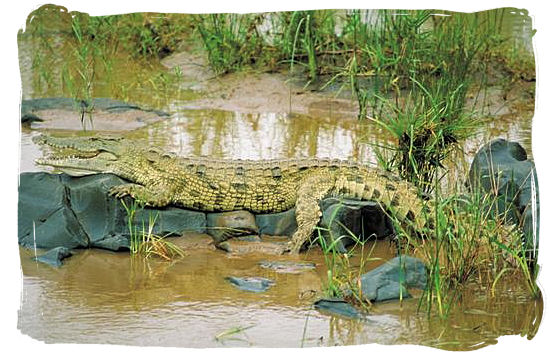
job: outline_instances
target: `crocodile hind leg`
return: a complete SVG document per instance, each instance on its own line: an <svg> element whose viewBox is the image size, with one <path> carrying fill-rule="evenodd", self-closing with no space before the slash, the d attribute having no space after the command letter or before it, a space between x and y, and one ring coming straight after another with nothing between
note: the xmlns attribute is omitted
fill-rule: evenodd
<svg viewBox="0 0 550 354"><path fill-rule="evenodd" d="M113 186L109 191L109 195L119 198L126 196L130 196L139 202L141 202L148 206L155 207L162 207L168 205L170 202L170 194L167 188L149 188L142 185L131 183Z"/></svg>
<svg viewBox="0 0 550 354"><path fill-rule="evenodd" d="M322 214L319 204L322 199L327 196L334 187L334 176L330 173L325 171L314 174L305 179L301 187L298 189L296 205L296 219L298 227L288 244L287 249L290 253L298 254L304 243L309 240L321 218Z"/></svg>

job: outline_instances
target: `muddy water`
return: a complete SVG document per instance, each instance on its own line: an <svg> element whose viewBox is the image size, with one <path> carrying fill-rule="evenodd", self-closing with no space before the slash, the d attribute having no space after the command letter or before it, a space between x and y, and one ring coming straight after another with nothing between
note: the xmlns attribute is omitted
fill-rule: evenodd
<svg viewBox="0 0 550 354"><path fill-rule="evenodd" d="M126 254L92 250L79 251L58 269L30 261L32 251L21 250L21 259L24 276L24 290L18 325L22 332L45 342L104 343L196 347L249 346L288 347L345 345L370 343L389 344L415 343L449 349L466 349L495 343L499 335L520 334L534 335L542 314L542 302L529 299L524 289L515 285L516 279L508 279L499 285L499 296L492 298L487 291L466 291L457 312L446 322L416 311L416 300L376 305L366 321L352 320L315 311L311 306L313 299L320 294L326 271L321 253L315 250L299 258L317 263L317 269L297 274L278 273L259 267L258 262L264 260L289 259L285 257L255 255L229 256L220 251L194 250L183 260L173 263L150 260L133 259ZM263 294L242 292L224 280L225 276L261 276L275 280L276 284ZM371 256L381 259L368 264L370 269L394 254L386 242L380 242ZM223 332L237 327L248 328L234 335L220 336Z"/></svg>
<svg viewBox="0 0 550 354"><path fill-rule="evenodd" d="M275 260L280 257L256 255L234 256L215 250L189 250L187 258L173 263L132 258L128 254L94 250L78 250L59 270L32 261L33 250L20 249L23 274L23 292L18 326L22 333L46 342L99 343L195 347L242 346L296 347L301 346L326 346L371 343L392 344L414 343L450 349L471 349L494 343L499 336L510 334L535 335L542 313L542 300L533 301L519 279L511 277L499 281L493 298L488 290L475 283L465 289L456 309L446 322L417 311L415 299L397 303L376 304L366 321L351 320L315 311L310 304L319 296L326 276L322 254L317 249L298 258L317 263L317 269L299 274L283 274L258 267L258 261ZM138 138L183 156L207 155L226 158L259 159L309 157L352 159L367 163L375 163L374 145L388 143L388 137L373 124L361 124L317 105L307 106L301 114L274 112L244 112L237 110L221 110L198 106L190 110L188 102L207 93L194 90L189 82L164 90L153 90L142 83L159 73L160 68L140 65L120 58L114 64L116 76L98 82L94 95L126 99L168 111L171 118L125 133L128 138ZM492 118L464 147L469 159L488 138L501 137L520 142L530 151L532 107L512 113L497 89L490 93L489 111ZM24 98L56 96L65 94L59 82L53 81L33 67L31 57L36 44L23 40L19 43ZM30 139L46 130L37 126L22 130L20 172L39 170L32 161L42 154ZM276 280L276 285L263 294L246 293L234 287L223 278L230 276L261 276ZM376 245L371 256L379 259L368 264L373 268L396 254L385 241ZM223 332L238 327L247 328L232 335L220 336ZM63 73L53 71L49 77L58 77Z"/></svg>

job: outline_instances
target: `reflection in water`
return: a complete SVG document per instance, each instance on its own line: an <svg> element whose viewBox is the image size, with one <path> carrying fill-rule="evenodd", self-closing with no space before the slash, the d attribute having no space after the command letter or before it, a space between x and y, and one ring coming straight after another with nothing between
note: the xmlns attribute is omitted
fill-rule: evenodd
<svg viewBox="0 0 550 354"><path fill-rule="evenodd" d="M391 144L388 136L372 122L360 122L353 120L322 116L298 115L294 113L291 117L278 113L244 113L216 110L186 110L175 113L171 119L155 123L130 134L131 137L147 139L151 145L161 146L181 156L208 156L231 159L276 159L310 157L319 158L349 159L368 164L376 164L375 146ZM474 136L464 143L464 150L467 158L471 160L476 151L489 140L499 137L520 142L530 153L531 145L531 128L532 110L525 110L516 115L504 115L487 121Z"/></svg>
<svg viewBox="0 0 550 354"><path fill-rule="evenodd" d="M351 120L330 120L325 118L294 114L290 117L284 114L272 113L255 114L213 110L187 110L174 114L172 119L150 125L132 134L132 136L146 138L152 145L160 145L182 156L209 156L232 159L274 159L306 157L352 159L374 164L375 160L368 143L361 143L363 136L371 134L374 126Z"/></svg>

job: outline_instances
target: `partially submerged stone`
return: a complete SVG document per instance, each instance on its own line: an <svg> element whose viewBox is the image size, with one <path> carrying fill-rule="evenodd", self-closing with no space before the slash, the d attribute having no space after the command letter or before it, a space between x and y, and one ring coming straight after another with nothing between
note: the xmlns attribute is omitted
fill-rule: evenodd
<svg viewBox="0 0 550 354"><path fill-rule="evenodd" d="M229 253L236 254L244 254L255 253L266 254L279 255L283 253L286 247L286 243L280 243L264 241L245 241L240 238L234 238L218 243L216 243L216 247Z"/></svg>
<svg viewBox="0 0 550 354"><path fill-rule="evenodd" d="M230 276L225 279L238 288L245 291L255 292L257 293L264 292L276 283L274 281L266 278L258 277L240 277Z"/></svg>
<svg viewBox="0 0 550 354"><path fill-rule="evenodd" d="M289 273L294 274L316 269L315 263L309 262L282 261L271 261L265 260L267 261L260 261L259 263L260 267L273 270L279 273Z"/></svg>
<svg viewBox="0 0 550 354"><path fill-rule="evenodd" d="M411 256L403 255L394 258L382 265L360 276L362 297L370 302L392 300L411 297L407 289L412 288L425 289L427 280L427 271L424 263L420 260Z"/></svg>
<svg viewBox="0 0 550 354"><path fill-rule="evenodd" d="M63 246L68 248L89 247L89 240L73 212L68 208L69 202L67 190L60 175L55 175L44 173L20 173L18 212L18 241L22 246L30 248L44 248L48 249Z"/></svg>
<svg viewBox="0 0 550 354"><path fill-rule="evenodd" d="M361 319L365 317L365 315L352 305L342 299L338 298L328 298L324 299L320 299L314 303L314 308L319 311L334 315L340 316L353 319Z"/></svg>
<svg viewBox="0 0 550 354"><path fill-rule="evenodd" d="M50 265L54 267L59 267L63 264L62 260L71 256L72 254L67 247L56 247L46 252L39 256L33 257L33 259L39 262L44 263Z"/></svg>
<svg viewBox="0 0 550 354"><path fill-rule="evenodd" d="M21 122L25 124L30 124L45 128L82 129L81 117L83 112L92 111L92 122L89 122L89 118L88 113L85 114L84 119L87 127L104 130L129 130L138 128L169 116L167 112L146 108L134 104L108 98L94 98L88 101L75 101L74 99L65 97L56 97L52 98L40 98L21 101Z"/></svg>

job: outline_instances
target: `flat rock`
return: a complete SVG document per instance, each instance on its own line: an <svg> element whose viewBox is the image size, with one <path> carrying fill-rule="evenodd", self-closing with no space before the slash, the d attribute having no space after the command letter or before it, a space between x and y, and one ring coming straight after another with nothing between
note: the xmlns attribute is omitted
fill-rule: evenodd
<svg viewBox="0 0 550 354"><path fill-rule="evenodd" d="M283 253L286 247L286 243L279 243L263 241L245 241L240 238L234 238L216 244L216 247L229 253L236 254L244 254L255 253L266 254L279 255Z"/></svg>
<svg viewBox="0 0 550 354"><path fill-rule="evenodd" d="M293 274L300 273L311 270L314 270L316 267L315 263L309 262L280 261L271 261L265 260L267 261L260 261L259 263L260 267L273 270L278 273L289 273Z"/></svg>
<svg viewBox="0 0 550 354"><path fill-rule="evenodd" d="M33 258L34 260L50 265L54 267L59 267L63 264L62 260L73 255L68 248L64 247L56 247L46 252L39 256Z"/></svg>
<svg viewBox="0 0 550 354"><path fill-rule="evenodd" d="M241 290L253 292L257 293L264 292L276 283L274 281L266 278L258 277L240 277L230 276L225 278L232 284Z"/></svg>
<svg viewBox="0 0 550 354"><path fill-rule="evenodd" d="M410 295L407 289L412 288L424 289L426 287L427 277L426 267L422 261L416 258L404 255L396 257L382 265L360 276L362 294L365 299L369 301L384 301L410 297Z"/></svg>
<svg viewBox="0 0 550 354"><path fill-rule="evenodd" d="M328 298L326 299L320 299L314 303L314 308L321 312L353 319L361 319L366 316L356 308L342 299L338 298Z"/></svg>
<svg viewBox="0 0 550 354"><path fill-rule="evenodd" d="M90 102L76 101L72 98L60 97L42 98L21 101L21 122L32 125L33 127L40 128L82 129L81 116L82 109L88 107L93 107L92 116L92 122L89 122L87 113L85 117L86 127L103 130L129 130L138 128L150 123L163 119L170 115L162 111L142 107L135 104L125 102L108 98L94 98Z"/></svg>

